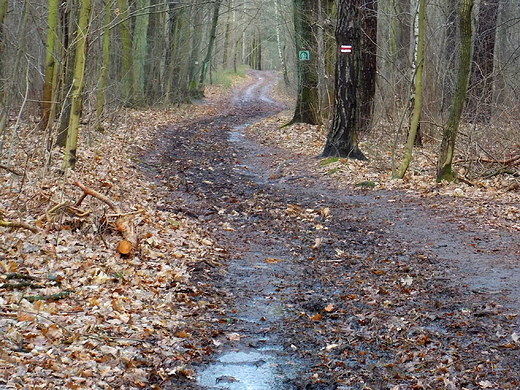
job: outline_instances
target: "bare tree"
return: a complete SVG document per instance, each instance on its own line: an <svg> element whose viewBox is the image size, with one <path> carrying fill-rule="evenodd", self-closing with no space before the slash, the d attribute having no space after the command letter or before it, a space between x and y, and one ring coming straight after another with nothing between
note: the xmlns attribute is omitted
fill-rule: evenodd
<svg viewBox="0 0 520 390"><path fill-rule="evenodd" d="M468 82L471 68L472 30L472 20L471 16L473 5L473 0L461 0L460 13L460 41L459 64L457 82L449 117L447 122L444 128L442 142L438 162L437 181L443 180L452 181L456 178L452 168L452 163L454 155L455 145L457 135L460 121L466 98Z"/></svg>

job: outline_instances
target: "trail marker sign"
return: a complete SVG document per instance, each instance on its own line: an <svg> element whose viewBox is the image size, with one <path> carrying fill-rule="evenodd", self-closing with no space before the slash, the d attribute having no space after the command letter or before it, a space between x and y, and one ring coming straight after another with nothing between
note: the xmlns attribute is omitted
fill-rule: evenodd
<svg viewBox="0 0 520 390"><path fill-rule="evenodd" d="M352 45L351 45L344 44L340 45L340 52L343 53L352 53Z"/></svg>
<svg viewBox="0 0 520 390"><path fill-rule="evenodd" d="M302 61L306 61L310 60L310 52L307 50L303 50L299 51L299 60Z"/></svg>

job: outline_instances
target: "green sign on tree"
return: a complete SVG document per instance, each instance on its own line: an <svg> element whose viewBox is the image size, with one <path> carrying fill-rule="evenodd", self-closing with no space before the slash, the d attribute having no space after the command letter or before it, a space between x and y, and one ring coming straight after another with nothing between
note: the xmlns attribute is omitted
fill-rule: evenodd
<svg viewBox="0 0 520 390"><path fill-rule="evenodd" d="M299 60L301 61L305 61L310 60L310 52L307 50L303 50L299 51Z"/></svg>

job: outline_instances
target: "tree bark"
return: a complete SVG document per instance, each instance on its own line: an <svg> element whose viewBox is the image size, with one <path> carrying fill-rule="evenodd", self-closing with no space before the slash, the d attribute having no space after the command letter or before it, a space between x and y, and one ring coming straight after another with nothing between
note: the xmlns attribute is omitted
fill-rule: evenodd
<svg viewBox="0 0 520 390"><path fill-rule="evenodd" d="M52 111L56 72L56 60L55 45L58 29L58 14L59 0L49 0L48 5L48 20L46 44L45 73L42 97L42 109L40 125L40 129L45 129L49 126L51 110Z"/></svg>
<svg viewBox="0 0 520 390"><path fill-rule="evenodd" d="M361 68L359 92L360 110L360 132L364 132L368 131L372 123L374 98L376 87L377 40L377 0L362 0L361 29Z"/></svg>
<svg viewBox="0 0 520 390"><path fill-rule="evenodd" d="M313 125L318 125L322 123L320 116L320 98L318 85L319 81L318 72L318 48L317 35L314 30L316 22L318 2L322 0L294 0L294 18L296 37L296 44L297 56L300 51L307 50L310 54L307 60L298 59L297 64L298 88L296 106L293 118L287 125L295 123L307 123Z"/></svg>
<svg viewBox="0 0 520 390"><path fill-rule="evenodd" d="M484 1L480 1L473 56L473 63L468 90L468 100L466 108L467 118L472 121L486 123L490 120L491 114L491 105L493 96L494 78L494 69L495 47L499 0L488 0Z"/></svg>
<svg viewBox="0 0 520 390"><path fill-rule="evenodd" d="M100 76L97 94L96 111L97 129L99 130L103 129L101 123L104 110L105 98L105 91L107 83L108 74L108 70L110 63L110 32L111 10L111 0L105 0L105 23L103 35L102 48L103 55L102 60L102 64L100 72Z"/></svg>
<svg viewBox="0 0 520 390"><path fill-rule="evenodd" d="M459 66L457 80L452 104L449 117L444 129L442 142L438 162L437 181L447 180L452 182L455 178L452 168L452 164L457 134L464 105L466 98L468 82L471 68L472 28L472 21L471 14L473 6L473 0L462 0L460 11L460 33L461 39L459 57Z"/></svg>
<svg viewBox="0 0 520 390"><path fill-rule="evenodd" d="M201 72L199 80L199 85L202 90L205 83L210 62L213 54L213 50L216 38L216 31L219 17L220 7L222 0L215 0L211 27L207 51L206 54L205 59L203 60Z"/></svg>
<svg viewBox="0 0 520 390"><path fill-rule="evenodd" d="M75 64L74 69L74 75L71 98L71 108L70 117L62 169L65 170L68 168L74 169L77 159L77 144L80 120L82 109L82 96L84 84L85 68L87 44L87 36L90 18L91 6L91 0L82 0L81 5L76 36Z"/></svg>
<svg viewBox="0 0 520 390"><path fill-rule="evenodd" d="M397 178L403 178L407 170L412 159L412 153L419 127L419 123L421 114L422 104L424 56L425 32L425 18L426 0L419 0L417 15L417 29L415 57L414 63L416 64L416 68L414 76L414 86L411 99L412 109L412 115L410 123L407 142L404 153L403 159L399 168L393 176Z"/></svg>
<svg viewBox="0 0 520 390"><path fill-rule="evenodd" d="M131 101L133 92L132 67L132 49L131 28L130 24L128 0L117 0L119 13L118 17L121 19L120 28L121 50L121 67L120 71L121 89L121 96L123 100L123 104L128 105L132 103Z"/></svg>
<svg viewBox="0 0 520 390"><path fill-rule="evenodd" d="M328 134L326 143L321 156L326 157L330 156L345 157L362 160L366 160L365 156L358 147L357 139L360 130L369 118L363 118L362 114L367 112L361 99L370 97L370 91L361 91L365 86L360 81L367 82L370 89L373 81L369 80L370 75L375 76L373 72L366 71L370 66L364 64L363 41L363 30L364 24L363 20L366 12L371 12L370 1L364 0L338 0L338 17L335 36L338 48L343 47L344 52L340 51L337 55L335 70L335 94L333 119Z"/></svg>
<svg viewBox="0 0 520 390"><path fill-rule="evenodd" d="M147 55L147 50L148 46L147 41L147 34L149 22L149 12L150 0L137 0L136 7L137 7L132 40L133 48L132 62L133 80L133 97L134 103L140 106L145 105L145 67Z"/></svg>

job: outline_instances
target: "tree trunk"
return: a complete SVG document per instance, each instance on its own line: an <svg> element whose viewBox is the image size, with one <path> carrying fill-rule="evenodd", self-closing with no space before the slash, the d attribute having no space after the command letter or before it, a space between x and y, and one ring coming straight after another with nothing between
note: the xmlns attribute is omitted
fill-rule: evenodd
<svg viewBox="0 0 520 390"><path fill-rule="evenodd" d="M280 26L282 22L281 16L280 5L281 0L275 0L274 5L275 9L276 23L276 35L277 49L284 81L285 85L287 86L290 84L287 67L285 55L285 43L282 42L281 31Z"/></svg>
<svg viewBox="0 0 520 390"><path fill-rule="evenodd" d="M57 78L56 101L60 102L60 121L55 144L61 147L65 147L66 143L70 116L70 93L72 88L73 76L73 68L70 61L71 55L71 42L75 42L71 29L72 23L71 18L72 11L75 6L75 1L70 1L60 6L60 16L62 40L61 62Z"/></svg>
<svg viewBox="0 0 520 390"><path fill-rule="evenodd" d="M317 125L321 124L320 111L320 98L318 85L319 81L318 72L318 51L317 34L315 34L317 11L318 0L294 0L294 20L296 36L296 47L298 58L297 64L298 88L296 106L293 118L287 125L295 123L307 123L313 125ZM309 57L305 56L302 58L298 55L303 51L309 51Z"/></svg>
<svg viewBox="0 0 520 390"><path fill-rule="evenodd" d="M91 0L82 0L81 5L75 42L76 42L75 58L74 75L71 98L71 110L64 157L62 168L64 171L68 168L74 169L77 159L77 143L82 105L82 97L84 82L87 44L87 36L90 18L91 4Z"/></svg>
<svg viewBox="0 0 520 390"><path fill-rule="evenodd" d="M56 60L55 45L58 29L58 14L59 0L49 0L48 5L48 20L46 44L45 73L42 97L42 108L40 126L41 129L46 129L49 125L54 98L54 93L56 70Z"/></svg>
<svg viewBox="0 0 520 390"><path fill-rule="evenodd" d="M449 117L444 129L442 142L438 162L437 181L447 180L452 182L455 178L452 168L452 164L456 139L467 92L468 81L471 68L472 28L472 22L471 13L473 5L473 0L462 0L460 11L460 36L461 41L460 46L458 75L452 104Z"/></svg>
<svg viewBox="0 0 520 390"><path fill-rule="evenodd" d="M473 63L468 90L468 100L466 110L468 119L473 121L486 123L490 120L491 114L491 105L493 96L494 76L494 63L495 47L499 0L489 0L485 1L480 1L473 56Z"/></svg>
<svg viewBox="0 0 520 390"><path fill-rule="evenodd" d="M215 43L216 37L216 31L218 23L220 7L222 0L215 0L213 12L212 22L211 26L209 39L208 46L205 59L203 60L201 72L199 80L199 86L203 90L206 79L208 70L213 53L213 48Z"/></svg>
<svg viewBox="0 0 520 390"><path fill-rule="evenodd" d="M403 178L407 170L412 159L412 153L419 127L422 105L422 97L423 87L422 82L423 78L424 58L425 30L425 16L426 0L419 0L418 3L416 29L417 29L416 38L415 62L414 86L411 99L412 109L412 115L408 134L408 138L404 153L403 159L398 170L393 176L397 178Z"/></svg>
<svg viewBox="0 0 520 390"><path fill-rule="evenodd" d="M4 72L5 74L4 64L5 60L3 59L4 39L4 22L5 16L8 10L8 0L0 0L0 79L4 81L5 77ZM3 139L6 131L8 116L8 108L5 88L4 86L4 90L0 92L0 153L2 150L3 146Z"/></svg>
<svg viewBox="0 0 520 390"><path fill-rule="evenodd" d="M120 26L121 52L121 68L120 72L121 88L121 96L125 105L131 104L133 90L132 69L132 51L131 28L130 24L128 0L117 0L119 12L118 16L121 21Z"/></svg>
<svg viewBox="0 0 520 390"><path fill-rule="evenodd" d="M96 111L97 129L99 130L103 129L101 123L104 110L105 98L105 91L107 83L108 71L110 63L110 32L111 10L111 0L105 0L105 24L104 28L102 49L103 55L102 60L102 64L100 72L100 78L97 93Z"/></svg>
<svg viewBox="0 0 520 390"><path fill-rule="evenodd" d="M376 85L377 42L377 0L364 0L362 3L361 26L362 35L361 36L361 68L359 92L360 112L360 132L365 132L369 130L372 121L373 113L373 107Z"/></svg>
<svg viewBox="0 0 520 390"><path fill-rule="evenodd" d="M136 104L141 106L145 104L145 64L148 53L147 52L148 47L147 42L147 34L149 22L149 12L150 0L137 0L136 5L136 14L134 26L132 43L133 43L132 67L133 73L133 99Z"/></svg>
<svg viewBox="0 0 520 390"><path fill-rule="evenodd" d="M371 12L366 0L338 0L338 16L336 30L336 44L341 49L337 56L335 71L335 94L333 119L328 134L326 143L321 156L326 157L330 156L345 157L362 160L367 160L359 148L357 142L358 133L368 118L362 118L363 111L362 107L364 103L360 101L362 96L370 96L369 91L360 92L365 86L361 84L361 79L368 83L370 89L373 82L367 79L371 72L365 72L363 54L363 20L366 12Z"/></svg>

